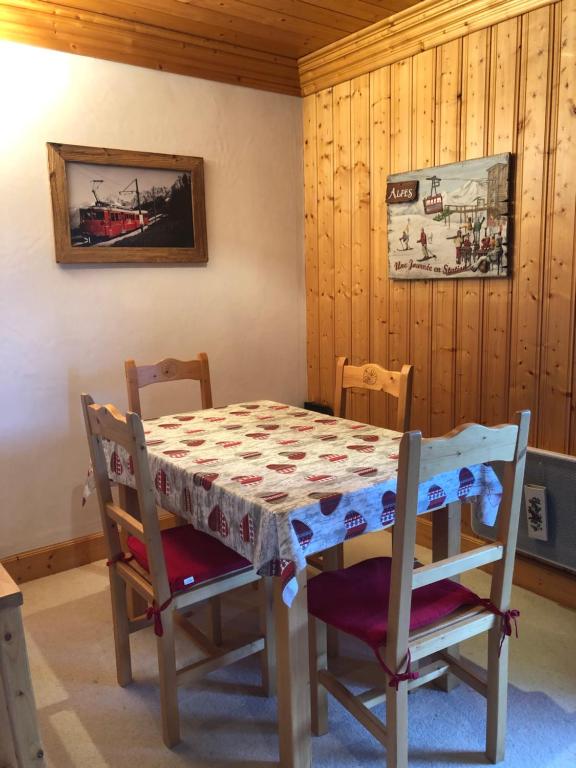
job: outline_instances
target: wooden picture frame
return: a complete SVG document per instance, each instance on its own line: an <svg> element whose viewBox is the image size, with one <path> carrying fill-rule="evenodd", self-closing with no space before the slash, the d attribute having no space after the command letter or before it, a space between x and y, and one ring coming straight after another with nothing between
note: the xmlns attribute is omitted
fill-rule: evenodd
<svg viewBox="0 0 576 768"><path fill-rule="evenodd" d="M157 263L203 263L208 262L204 189L203 158L196 157L47 143L57 263L70 264Z"/></svg>

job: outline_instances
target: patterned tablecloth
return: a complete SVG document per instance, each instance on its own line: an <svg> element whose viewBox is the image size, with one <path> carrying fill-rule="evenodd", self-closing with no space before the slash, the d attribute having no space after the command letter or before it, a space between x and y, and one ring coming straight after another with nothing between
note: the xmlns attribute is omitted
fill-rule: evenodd
<svg viewBox="0 0 576 768"><path fill-rule="evenodd" d="M249 559L264 574L281 576L284 582L284 600L290 605L296 590L295 573L306 566L305 557L361 534L387 527L394 524L399 433L268 401L258 401L144 421L150 465L159 505L188 519L195 527L214 536ZM429 511L454 501L483 496L475 512L485 524L494 524L501 495L501 485L490 466L479 465L440 475L420 487L419 512ZM112 479L129 486L134 485L130 459L121 447L107 442L105 449Z"/></svg>

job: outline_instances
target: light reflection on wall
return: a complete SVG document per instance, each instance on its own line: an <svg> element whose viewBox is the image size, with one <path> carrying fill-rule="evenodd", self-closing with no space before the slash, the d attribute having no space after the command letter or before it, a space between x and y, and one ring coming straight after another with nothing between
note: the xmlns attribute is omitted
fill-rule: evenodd
<svg viewBox="0 0 576 768"><path fill-rule="evenodd" d="M5 107L4 119L0 121L0 146L2 152L8 152L24 139L29 129L51 111L58 110L61 101L65 96L70 81L70 61L68 56L46 56L46 50L0 40L0 70L3 74L2 83L2 100ZM10 119L8 115L14 115L14 119Z"/></svg>

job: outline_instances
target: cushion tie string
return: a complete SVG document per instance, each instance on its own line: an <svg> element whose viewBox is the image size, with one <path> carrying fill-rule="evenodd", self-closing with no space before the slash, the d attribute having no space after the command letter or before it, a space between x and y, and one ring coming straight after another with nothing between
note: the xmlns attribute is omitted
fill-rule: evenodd
<svg viewBox="0 0 576 768"><path fill-rule="evenodd" d="M514 625L515 635L518 639L518 627L517 620L520 615L519 609L509 609L505 611L500 611L491 600L486 598L487 599L480 599L479 603L496 615L501 617L501 634L498 652L499 657L505 638L512 635L512 624Z"/></svg>
<svg viewBox="0 0 576 768"><path fill-rule="evenodd" d="M125 563L129 562L133 559L133 555L128 555L124 552L120 552L120 553L109 560L106 561L107 567L110 567L118 562L125 562Z"/></svg>
<svg viewBox="0 0 576 768"><path fill-rule="evenodd" d="M410 650L408 648L406 659L406 665L404 671L392 672L385 663L380 653L379 648L374 648L375 653L381 665L386 673L389 677L389 686L393 687L397 692L400 682L414 680L419 677L419 672L410 670L411 660Z"/></svg>
<svg viewBox="0 0 576 768"><path fill-rule="evenodd" d="M154 632L157 637L163 637L163 628L161 614L170 604L173 598L170 596L159 608L155 600L153 600L152 605L148 607L146 615L148 620L154 617Z"/></svg>

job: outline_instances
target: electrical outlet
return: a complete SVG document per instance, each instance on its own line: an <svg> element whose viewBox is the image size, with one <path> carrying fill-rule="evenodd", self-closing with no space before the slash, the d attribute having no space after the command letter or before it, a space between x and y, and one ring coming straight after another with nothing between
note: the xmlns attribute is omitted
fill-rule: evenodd
<svg viewBox="0 0 576 768"><path fill-rule="evenodd" d="M524 487L525 506L527 519L527 525L528 535L530 538L544 541L548 541L548 516L546 492L546 487L537 485L527 484Z"/></svg>

